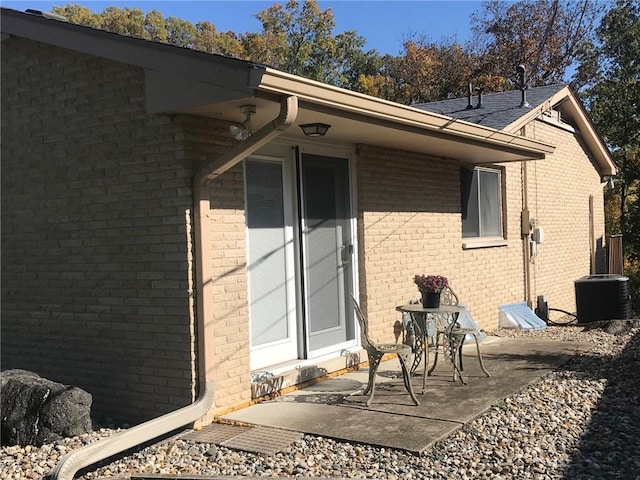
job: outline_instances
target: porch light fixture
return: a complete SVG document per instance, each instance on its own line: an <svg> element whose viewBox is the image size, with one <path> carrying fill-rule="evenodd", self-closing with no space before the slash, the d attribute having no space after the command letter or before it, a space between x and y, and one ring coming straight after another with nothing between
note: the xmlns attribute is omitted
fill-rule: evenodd
<svg viewBox="0 0 640 480"><path fill-rule="evenodd" d="M315 137L320 137L325 136L328 130L332 126L327 124L321 123L313 123L309 124L301 125L300 126L306 136Z"/></svg>
<svg viewBox="0 0 640 480"><path fill-rule="evenodd" d="M245 120L241 123L236 123L232 124L229 128L230 133L233 138L237 140L244 140L248 138L252 133L250 121L252 115L256 113L256 109L255 105L245 105L240 107L241 112L245 115Z"/></svg>
<svg viewBox="0 0 640 480"><path fill-rule="evenodd" d="M606 183L607 188L612 189L614 188L614 177L610 175L606 175L601 177L601 183Z"/></svg>

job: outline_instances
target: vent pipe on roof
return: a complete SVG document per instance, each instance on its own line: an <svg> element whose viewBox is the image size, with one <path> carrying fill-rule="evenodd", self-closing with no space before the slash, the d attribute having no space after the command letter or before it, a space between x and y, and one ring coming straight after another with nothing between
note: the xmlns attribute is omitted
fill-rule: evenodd
<svg viewBox="0 0 640 480"><path fill-rule="evenodd" d="M482 99L482 94L485 89L485 87L476 87L476 91L478 92L478 102L475 108L483 108Z"/></svg>
<svg viewBox="0 0 640 480"><path fill-rule="evenodd" d="M524 65L520 64L516 68L518 79L518 86L521 91L521 102L520 107L523 108L530 106L526 98L526 91L528 87L527 83L525 80L525 69Z"/></svg>
<svg viewBox="0 0 640 480"><path fill-rule="evenodd" d="M473 91L472 84L470 81L468 84L468 104L466 108L468 110L473 109L472 100L472 93Z"/></svg>

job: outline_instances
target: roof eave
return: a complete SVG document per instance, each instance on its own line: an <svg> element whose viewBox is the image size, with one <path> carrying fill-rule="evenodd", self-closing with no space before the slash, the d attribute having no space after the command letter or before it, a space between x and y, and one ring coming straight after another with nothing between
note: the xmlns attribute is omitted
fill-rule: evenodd
<svg viewBox="0 0 640 480"><path fill-rule="evenodd" d="M503 148L513 151L519 151L523 158L541 159L555 150L554 146L515 134L494 129L409 106L402 105L382 99L343 89L269 68L267 68L257 89L263 91L279 94L296 95L300 100L321 108L344 112L364 120L388 123L415 128L432 135L455 137L463 141L472 143L480 142L498 149Z"/></svg>
<svg viewBox="0 0 640 480"><path fill-rule="evenodd" d="M253 62L225 57L126 36L2 8L2 33L12 35L135 66L144 69L147 85L147 108L150 113L190 111L195 112L199 107L216 106L229 109L232 103L261 96L277 103L283 95L295 95L309 112L318 112L330 118L342 117L368 128L360 128L360 136L351 142L378 144L378 134L383 130L391 136L399 136L408 141L402 145L389 141L393 148L407 146L425 153L437 152L442 155L468 162L487 161L491 157L499 158L503 161L514 161L543 158L554 151L553 146L525 137L354 92L282 72ZM180 95L167 94L180 90Z"/></svg>
<svg viewBox="0 0 640 480"><path fill-rule="evenodd" d="M70 50L140 67L144 69L171 75L179 72L181 77L191 81L202 82L212 85L217 85L244 95L249 94L259 83L266 67L252 62L207 53L113 33L97 29L20 12L10 9L2 8L2 20L0 27L3 35L16 36Z"/></svg>
<svg viewBox="0 0 640 480"><path fill-rule="evenodd" d="M581 133L583 139L588 146L598 165L600 167L599 172L602 176L612 176L616 174L616 168L609 151L604 142L596 130L583 106L579 101L569 86L566 86L542 103L531 110L514 122L505 127L504 131L513 133L519 131L525 126L556 105L561 104L561 109L567 111L572 117Z"/></svg>

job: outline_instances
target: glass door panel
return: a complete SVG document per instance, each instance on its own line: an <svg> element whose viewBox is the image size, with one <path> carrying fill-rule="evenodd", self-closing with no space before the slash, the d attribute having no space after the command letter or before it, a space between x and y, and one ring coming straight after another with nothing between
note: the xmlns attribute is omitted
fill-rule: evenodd
<svg viewBox="0 0 640 480"><path fill-rule="evenodd" d="M291 218L285 197L287 191L282 161L269 161L250 159L245 162L246 191L247 259L251 349L251 368L255 369L297 358L298 354L297 343L294 257L293 252L293 230Z"/></svg>
<svg viewBox="0 0 640 480"><path fill-rule="evenodd" d="M352 248L350 220L349 172L347 159L307 154L302 154L300 166L302 211L301 226L305 323L307 335L307 349L310 357L316 356L354 339L354 328L347 307L352 281Z"/></svg>

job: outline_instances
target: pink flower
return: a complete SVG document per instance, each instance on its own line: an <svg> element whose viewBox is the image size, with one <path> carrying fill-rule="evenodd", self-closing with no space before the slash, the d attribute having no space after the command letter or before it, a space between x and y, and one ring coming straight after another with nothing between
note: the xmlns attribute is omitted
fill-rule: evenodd
<svg viewBox="0 0 640 480"><path fill-rule="evenodd" d="M414 275L414 283L418 286L418 290L421 292L440 293L444 288L449 286L448 280L446 277L438 275Z"/></svg>

